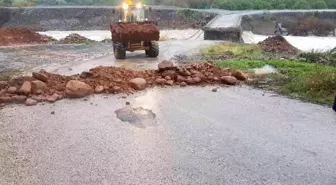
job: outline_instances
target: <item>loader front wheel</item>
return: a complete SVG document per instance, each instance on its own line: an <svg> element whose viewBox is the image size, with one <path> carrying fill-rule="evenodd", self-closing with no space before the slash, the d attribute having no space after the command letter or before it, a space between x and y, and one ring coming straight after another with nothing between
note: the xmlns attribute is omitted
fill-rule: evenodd
<svg viewBox="0 0 336 185"><path fill-rule="evenodd" d="M113 48L114 48L114 55L116 59L125 59L126 57L126 52L123 48L116 44Z"/></svg>
<svg viewBox="0 0 336 185"><path fill-rule="evenodd" d="M153 40L150 44L149 50L146 50L146 54L148 57L155 58L159 55L159 46L158 42L154 41Z"/></svg>

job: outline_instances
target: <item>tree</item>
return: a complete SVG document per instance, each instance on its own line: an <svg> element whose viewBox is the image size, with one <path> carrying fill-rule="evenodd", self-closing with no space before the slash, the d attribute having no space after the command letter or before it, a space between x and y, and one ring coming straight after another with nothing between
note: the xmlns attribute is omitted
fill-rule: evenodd
<svg viewBox="0 0 336 185"><path fill-rule="evenodd" d="M12 0L3 0L2 3L4 6L12 6L13 3Z"/></svg>
<svg viewBox="0 0 336 185"><path fill-rule="evenodd" d="M312 4L312 8L315 9L326 9L327 8L327 4L322 0L319 0L317 1Z"/></svg>
<svg viewBox="0 0 336 185"><path fill-rule="evenodd" d="M302 0L298 1L294 4L293 9L310 9L311 8L309 3L305 0Z"/></svg>

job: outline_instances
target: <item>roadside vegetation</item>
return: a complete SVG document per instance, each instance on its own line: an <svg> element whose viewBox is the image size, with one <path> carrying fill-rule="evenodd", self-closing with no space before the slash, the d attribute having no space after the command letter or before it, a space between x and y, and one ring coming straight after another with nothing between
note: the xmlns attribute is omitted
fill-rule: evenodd
<svg viewBox="0 0 336 185"><path fill-rule="evenodd" d="M308 62L293 60L276 59L276 56L272 56L267 60L267 54L262 52L257 45L220 44L202 50L202 54L205 56L218 56L229 52L237 56L230 59L224 60L225 59L214 58L218 66L225 67L229 67L242 70L250 75L250 80L248 84L256 87L274 91L287 96L308 101L315 103L331 105L335 97L336 87L336 67L331 65L327 65L314 62L312 58L307 58ZM270 66L274 68L276 72L274 73L267 73L256 74L255 70L266 66ZM241 59L245 56L263 57L266 58L261 60L255 59ZM318 56L324 56L324 54L319 53ZM326 54L330 55L331 51Z"/></svg>
<svg viewBox="0 0 336 185"><path fill-rule="evenodd" d="M178 6L188 8L197 8L201 9L206 8L217 8L229 10L238 10L261 9L325 9L329 8L331 9L336 8L336 0L272 0L144 0L143 2L147 4L162 5ZM7 6L15 5L16 6L46 5L115 5L121 2L118 0L0 0L0 4Z"/></svg>

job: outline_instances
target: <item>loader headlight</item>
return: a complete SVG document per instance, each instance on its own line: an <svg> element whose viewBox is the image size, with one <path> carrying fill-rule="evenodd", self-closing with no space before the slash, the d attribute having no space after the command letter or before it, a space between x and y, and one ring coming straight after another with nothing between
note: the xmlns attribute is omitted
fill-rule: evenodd
<svg viewBox="0 0 336 185"><path fill-rule="evenodd" d="M136 6L137 10L138 9L142 8L142 4L141 3L137 3Z"/></svg>
<svg viewBox="0 0 336 185"><path fill-rule="evenodd" d="M125 9L125 10L129 8L129 5L125 3L122 4L123 9Z"/></svg>

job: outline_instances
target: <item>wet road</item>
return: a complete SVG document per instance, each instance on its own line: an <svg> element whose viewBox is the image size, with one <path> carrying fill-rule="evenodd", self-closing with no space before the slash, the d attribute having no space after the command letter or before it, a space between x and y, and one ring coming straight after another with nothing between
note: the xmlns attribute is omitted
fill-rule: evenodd
<svg viewBox="0 0 336 185"><path fill-rule="evenodd" d="M217 93L211 92L212 87L153 89L132 95L122 100L121 95L109 96L98 95L90 97L88 101L80 100L65 100L52 104L39 105L34 107L16 106L8 107L0 111L0 184L76 184L80 185L93 184L237 184L245 185L258 184L272 185L299 184L320 184L332 185L336 184L336 115L330 108L296 101L244 87L220 88ZM117 118L115 111L125 108L125 101L130 101L132 106L150 110L156 116L146 116L132 117L141 120L145 117L155 119L155 124L148 125L143 128L122 121Z"/></svg>
<svg viewBox="0 0 336 185"><path fill-rule="evenodd" d="M70 75L80 73L83 71L86 71L97 66L115 66L128 68L145 69L157 69L158 63L164 60L169 60L179 55L190 55L194 54L198 52L203 48L207 47L217 42L216 41L194 40L172 40L166 41L159 42L160 48L160 55L156 58L150 58L146 57L144 51L127 52L127 56L126 60L116 60L113 55L109 55L89 60L76 61L72 62L67 62L60 66L59 65L53 66L44 66L43 68L49 71L54 72L60 74ZM38 68L33 69L38 71Z"/></svg>

